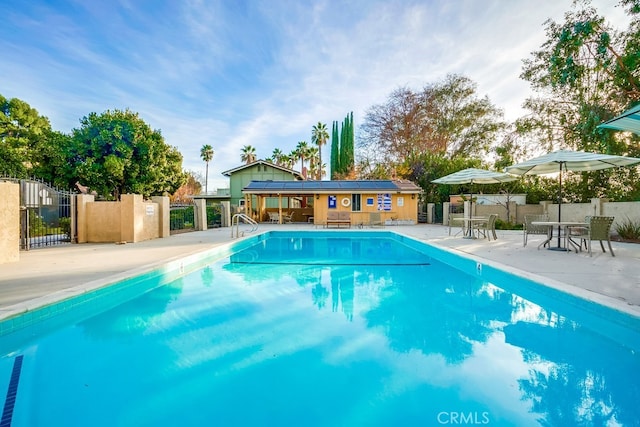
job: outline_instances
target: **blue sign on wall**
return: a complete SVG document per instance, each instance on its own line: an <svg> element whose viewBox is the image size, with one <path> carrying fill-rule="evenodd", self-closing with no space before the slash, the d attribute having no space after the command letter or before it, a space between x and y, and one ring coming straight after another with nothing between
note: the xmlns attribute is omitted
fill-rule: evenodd
<svg viewBox="0 0 640 427"><path fill-rule="evenodd" d="M328 208L331 209L335 209L337 206L337 197L334 195L329 195L328 198Z"/></svg>
<svg viewBox="0 0 640 427"><path fill-rule="evenodd" d="M387 193L383 194L378 194L377 197L377 210L382 211L391 211L392 209L392 203L391 194Z"/></svg>

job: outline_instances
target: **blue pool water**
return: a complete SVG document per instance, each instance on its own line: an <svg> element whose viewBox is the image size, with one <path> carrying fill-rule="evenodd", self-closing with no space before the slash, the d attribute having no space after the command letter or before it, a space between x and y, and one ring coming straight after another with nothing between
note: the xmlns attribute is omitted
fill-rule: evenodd
<svg viewBox="0 0 640 427"><path fill-rule="evenodd" d="M11 420L13 426L69 426L250 425L307 426L556 425L638 425L640 418L640 321L632 318L389 232L369 233L346 232L272 233L234 245L222 258L200 261L192 268L181 264L172 281L154 274L122 291L95 295L88 303L6 333L0 339L0 394L9 389L2 421Z"/></svg>

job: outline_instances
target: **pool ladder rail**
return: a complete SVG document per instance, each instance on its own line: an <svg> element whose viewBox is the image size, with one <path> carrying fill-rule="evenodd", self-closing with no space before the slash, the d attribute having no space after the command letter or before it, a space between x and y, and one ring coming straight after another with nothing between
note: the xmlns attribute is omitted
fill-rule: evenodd
<svg viewBox="0 0 640 427"><path fill-rule="evenodd" d="M255 232L258 228L258 223L247 215L242 213L238 213L233 215L231 222L231 238L235 238L242 237L247 233ZM249 230L240 230L239 226L241 219L245 223L252 225L252 228Z"/></svg>

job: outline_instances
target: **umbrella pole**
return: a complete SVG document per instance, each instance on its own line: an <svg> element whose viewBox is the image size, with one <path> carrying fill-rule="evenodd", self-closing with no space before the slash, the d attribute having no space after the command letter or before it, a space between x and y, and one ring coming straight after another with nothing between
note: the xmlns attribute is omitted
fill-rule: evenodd
<svg viewBox="0 0 640 427"><path fill-rule="evenodd" d="M560 161L559 182L558 207L558 222L561 223L561 217L562 195L562 167L563 163ZM561 226L562 225L558 224L557 235L557 246L556 250L567 250L561 247Z"/></svg>
<svg viewBox="0 0 640 427"><path fill-rule="evenodd" d="M562 194L562 163L560 163L559 182L559 186L558 207L558 221L561 222L561 216ZM561 236L560 238L561 227L562 226L558 225L558 230L557 245L559 249L561 245Z"/></svg>
<svg viewBox="0 0 640 427"><path fill-rule="evenodd" d="M473 216L473 193L472 188L473 182L470 183L469 205L469 221L467 221L468 227L468 237L473 239L473 235L472 224L470 220Z"/></svg>

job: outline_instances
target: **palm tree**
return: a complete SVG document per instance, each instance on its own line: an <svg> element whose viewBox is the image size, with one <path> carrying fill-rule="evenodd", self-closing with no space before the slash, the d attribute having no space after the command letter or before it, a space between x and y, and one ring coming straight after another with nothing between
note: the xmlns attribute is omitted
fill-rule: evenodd
<svg viewBox="0 0 640 427"><path fill-rule="evenodd" d="M255 148L250 145L246 145L242 147L241 161L244 161L247 165L256 161L256 152Z"/></svg>
<svg viewBox="0 0 640 427"><path fill-rule="evenodd" d="M319 152L318 147L314 146L310 146L308 154L309 166L308 179L316 179L317 175L319 161L318 156Z"/></svg>
<svg viewBox="0 0 640 427"><path fill-rule="evenodd" d="M284 155L283 158L283 165L287 168L292 170L293 166L297 160L297 156L292 153L289 155Z"/></svg>
<svg viewBox="0 0 640 427"><path fill-rule="evenodd" d="M320 164L322 165L318 165L318 169L317 172L321 179L327 175L326 168L327 170L327 164L325 163Z"/></svg>
<svg viewBox="0 0 640 427"><path fill-rule="evenodd" d="M304 160L308 158L309 148L310 148L307 142L305 141L299 141L297 144L295 151L293 152L301 161L301 166L300 170L302 174L304 167Z"/></svg>
<svg viewBox="0 0 640 427"><path fill-rule="evenodd" d="M202 146L200 153L200 155L203 161L205 161L206 165L205 184L205 195L208 191L208 165L211 160L212 160L214 153L214 151L211 145L206 144Z"/></svg>
<svg viewBox="0 0 640 427"><path fill-rule="evenodd" d="M282 165L283 161L283 158L284 154L279 148L275 148L272 153L272 155L271 157L276 165Z"/></svg>
<svg viewBox="0 0 640 427"><path fill-rule="evenodd" d="M319 163L322 164L322 160L321 149L322 145L325 145L329 137L327 130L326 124L319 122L312 127L312 142L318 146L319 152L319 159L320 159ZM317 179L320 180L322 179L322 167L318 171Z"/></svg>

